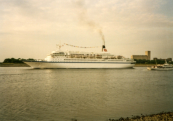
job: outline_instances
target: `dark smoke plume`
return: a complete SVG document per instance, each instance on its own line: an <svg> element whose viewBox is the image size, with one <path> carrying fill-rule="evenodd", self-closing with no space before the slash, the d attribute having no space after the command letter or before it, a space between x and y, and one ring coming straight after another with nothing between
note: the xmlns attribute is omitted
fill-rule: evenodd
<svg viewBox="0 0 173 121"><path fill-rule="evenodd" d="M79 19L82 24L87 26L91 28L92 30L96 30L99 34L101 37L103 41L103 45L105 45L105 40L104 35L101 28L100 28L98 24L97 24L93 21L88 19L87 15L87 11L84 5L85 5L84 2L84 0L76 0L75 4L76 2L76 4L80 10Z"/></svg>

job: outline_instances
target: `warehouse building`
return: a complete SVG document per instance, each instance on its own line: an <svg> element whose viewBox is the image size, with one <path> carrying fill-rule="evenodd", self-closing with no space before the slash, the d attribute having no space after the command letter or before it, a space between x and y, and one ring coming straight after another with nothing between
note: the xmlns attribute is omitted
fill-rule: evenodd
<svg viewBox="0 0 173 121"><path fill-rule="evenodd" d="M145 51L145 55L132 55L131 58L134 59L138 59L139 60L140 59L145 60L143 59L148 60L150 60L151 56L151 52L149 51Z"/></svg>

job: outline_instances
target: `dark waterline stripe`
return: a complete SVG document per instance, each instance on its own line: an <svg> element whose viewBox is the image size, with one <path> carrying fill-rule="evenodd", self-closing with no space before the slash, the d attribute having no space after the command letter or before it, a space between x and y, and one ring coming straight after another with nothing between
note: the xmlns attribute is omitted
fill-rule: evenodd
<svg viewBox="0 0 173 121"><path fill-rule="evenodd" d="M53 62L41 61L37 62L39 61L31 61L33 62L29 61L24 61L27 62L29 62L33 63L31 62L42 63L100 63L113 64L111 63L118 64L134 64L136 63L127 62L129 63L125 62Z"/></svg>

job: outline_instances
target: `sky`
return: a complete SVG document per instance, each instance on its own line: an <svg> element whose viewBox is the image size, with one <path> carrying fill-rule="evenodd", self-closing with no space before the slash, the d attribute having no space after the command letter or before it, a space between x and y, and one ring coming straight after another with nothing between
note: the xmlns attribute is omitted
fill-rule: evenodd
<svg viewBox="0 0 173 121"><path fill-rule="evenodd" d="M77 46L88 47L101 46L98 48L91 49L93 48L84 49L67 46L62 47L62 50L85 51L90 51L101 52L101 47L104 42L108 51L109 52L116 55L121 55L129 58L133 55L144 55L146 51L151 51L151 58L157 57L158 58L173 58L173 0L0 0L0 63L6 58L26 58L43 59L54 50L56 50L56 44L61 44L65 43Z"/></svg>

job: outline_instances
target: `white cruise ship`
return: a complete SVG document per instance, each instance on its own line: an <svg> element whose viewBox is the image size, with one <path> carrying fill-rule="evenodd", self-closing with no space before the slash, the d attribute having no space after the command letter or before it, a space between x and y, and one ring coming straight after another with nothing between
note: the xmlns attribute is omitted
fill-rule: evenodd
<svg viewBox="0 0 173 121"><path fill-rule="evenodd" d="M104 45L103 44L102 50L102 52L98 53L94 52L89 52L71 51L61 51L60 49L55 51L54 51L43 60L28 61L24 61L24 62L33 68L42 68L40 69L49 68L133 68L136 62L132 59L125 58L122 56L116 56L111 54L107 52L103 52L104 49L105 50L106 50Z"/></svg>

